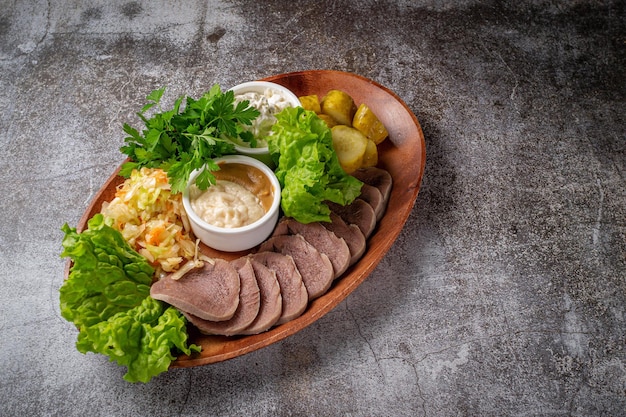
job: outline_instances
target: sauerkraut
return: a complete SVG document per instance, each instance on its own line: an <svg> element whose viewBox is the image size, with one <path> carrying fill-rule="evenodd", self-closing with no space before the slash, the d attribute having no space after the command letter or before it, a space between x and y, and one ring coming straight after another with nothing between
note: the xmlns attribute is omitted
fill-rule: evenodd
<svg viewBox="0 0 626 417"><path fill-rule="evenodd" d="M139 170L134 170L129 178L119 185L113 201L103 204L101 211L105 217L107 224L120 231L126 241L157 268L157 275L177 270L185 260L193 259L196 249L191 230L183 207L181 194L172 194L167 175L162 169L152 169L143 167Z"/></svg>

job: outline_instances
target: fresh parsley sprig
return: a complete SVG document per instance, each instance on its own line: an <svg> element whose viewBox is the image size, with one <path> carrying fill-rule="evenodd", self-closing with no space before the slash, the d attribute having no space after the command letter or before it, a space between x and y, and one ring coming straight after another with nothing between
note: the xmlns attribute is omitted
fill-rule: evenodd
<svg viewBox="0 0 626 417"><path fill-rule="evenodd" d="M120 148L121 152L129 157L130 161L123 164L119 175L129 177L133 169L144 167L165 169L174 193L183 192L192 171L205 168L196 179L196 185L201 189L205 189L216 180L211 172L219 169L213 158L235 153L234 143L229 138L244 140L255 147L253 135L244 129L244 125L250 125L259 114L257 109L250 106L248 101L234 102L234 94L231 90L223 92L217 83L197 100L190 97L176 99L172 110L162 111L161 102L166 87L152 91L146 98L148 103L137 114L146 127L140 132L126 123L123 131L128 135L125 139L125 145ZM158 110L150 117L146 117L146 112L154 108ZM184 99L185 107L180 109Z"/></svg>

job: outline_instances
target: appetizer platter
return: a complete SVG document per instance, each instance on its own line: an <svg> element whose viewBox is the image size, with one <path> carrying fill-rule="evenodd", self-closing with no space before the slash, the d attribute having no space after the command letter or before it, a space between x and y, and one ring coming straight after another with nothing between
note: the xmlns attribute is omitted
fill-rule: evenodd
<svg viewBox="0 0 626 417"><path fill-rule="evenodd" d="M420 187L426 160L424 137L418 120L405 103L392 91L369 79L350 73L327 70L314 70L276 75L260 80L284 86L299 98L312 96L323 97L331 90L340 90L348 94L356 104L365 103L383 124L388 133L386 139L378 144L377 157L373 168L390 175L392 187L385 200L385 209L377 219L373 230L368 233L365 249L324 291L309 300L304 310L293 318L255 334L237 334L229 336L202 333L192 324L187 324L188 342L198 348L178 355L169 363L169 367L190 367L214 363L234 358L273 344L307 327L333 309L363 282L389 250L400 233L413 208ZM80 233L88 228L89 221L114 199L125 178L120 175L121 165L113 173L96 195L76 226L76 231ZM259 246L250 249L235 251L221 251L199 243L199 250L205 258L217 259L233 262L244 259L259 250ZM71 258L66 265L65 278L69 277L72 266Z"/></svg>

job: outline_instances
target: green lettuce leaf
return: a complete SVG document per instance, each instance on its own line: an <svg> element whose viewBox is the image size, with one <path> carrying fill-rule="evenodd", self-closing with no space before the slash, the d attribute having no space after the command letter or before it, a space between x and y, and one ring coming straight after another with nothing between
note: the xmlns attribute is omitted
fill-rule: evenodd
<svg viewBox="0 0 626 417"><path fill-rule="evenodd" d="M172 350L189 354L193 351L200 351L196 345L187 346L188 336L186 332L185 320L178 310L150 297L145 297L139 306L116 314L107 320L86 328L79 333L77 344L77 349L82 353L92 352L104 354L117 363L128 368L128 372L124 375L124 379L130 382L149 382L152 377L168 370L170 363L177 357L172 354Z"/></svg>
<svg viewBox="0 0 626 417"><path fill-rule="evenodd" d="M281 207L286 216L292 217L302 223L310 223L316 221L330 222L330 210L325 202L330 201L343 205L351 203L360 193L362 182L349 175L342 169L332 145L332 134L326 123L313 112L299 107L285 109L276 115L277 121L272 128L272 134L267 137L269 150L276 165L276 174L281 185Z"/></svg>
<svg viewBox="0 0 626 417"><path fill-rule="evenodd" d="M119 232L106 224L101 214L96 214L88 223L88 229L79 234L66 224L62 228L64 233L62 257L71 257L73 264L69 276L60 289L60 305L62 317L78 326L79 332L76 348L83 353L90 352L106 354L111 360L129 368L124 378L132 382L147 382L154 376L168 369L170 362L175 358L171 351L179 351L188 354L199 349L196 345L187 346L187 335L184 316L172 307L165 308L162 302L153 299L149 296L154 270L146 259L131 248Z"/></svg>

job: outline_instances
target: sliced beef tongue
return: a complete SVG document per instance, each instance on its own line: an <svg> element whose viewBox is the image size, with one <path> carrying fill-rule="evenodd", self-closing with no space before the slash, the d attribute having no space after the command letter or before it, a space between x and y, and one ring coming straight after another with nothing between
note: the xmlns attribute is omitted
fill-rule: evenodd
<svg viewBox="0 0 626 417"><path fill-rule="evenodd" d="M331 222L322 222L322 225L328 230L334 233L338 237L343 238L349 248L351 257L350 261L350 265L355 264L363 255L366 249L366 241L365 237L358 226L352 224L348 225L340 216L332 212L330 213Z"/></svg>
<svg viewBox="0 0 626 417"><path fill-rule="evenodd" d="M378 188L382 195L385 202L387 202L391 192L393 181L390 173L383 169L375 167L367 167L369 168L364 168L354 171L351 175L362 181L364 183Z"/></svg>
<svg viewBox="0 0 626 417"><path fill-rule="evenodd" d="M372 206L376 215L376 221L378 222L383 216L386 209L387 203L379 189L375 187L364 183L361 189L361 194L359 197Z"/></svg>
<svg viewBox="0 0 626 417"><path fill-rule="evenodd" d="M260 306L259 311L256 317L249 326L242 330L240 334L246 335L259 334L269 329L277 323L282 313L282 301L281 290L275 272L267 267L263 264L250 257L249 259L254 271L260 292Z"/></svg>
<svg viewBox="0 0 626 417"><path fill-rule="evenodd" d="M348 224L355 224L362 232L366 239L372 234L376 226L376 215L373 208L363 200L357 197L351 204L344 206L332 202L328 202L328 205L331 211L338 215Z"/></svg>
<svg viewBox="0 0 626 417"><path fill-rule="evenodd" d="M322 295L328 290L332 283L334 278L334 269L327 255L320 252L300 235L278 235L270 238L260 246L259 251L271 251L281 253L292 257L302 277L302 279L307 290L309 300L312 300Z"/></svg>
<svg viewBox="0 0 626 417"><path fill-rule="evenodd" d="M151 287L150 294L152 298L163 301L175 307L181 311L186 312L205 320L222 321L231 319L235 313L239 304L240 280L238 272L231 263L221 259L215 259L213 264L206 262L202 268L192 270L177 280L171 278L167 276L154 283Z"/></svg>
<svg viewBox="0 0 626 417"><path fill-rule="evenodd" d="M190 313L183 312L189 321L199 329L201 333L208 334L231 336L238 334L250 325L258 315L260 307L260 291L252 264L248 258L239 258L231 262L239 274L240 281L239 304L237 309L231 319L223 321L212 321L204 320Z"/></svg>
<svg viewBox="0 0 626 417"><path fill-rule="evenodd" d="M345 241L324 227L320 222L316 222L305 224L298 222L292 218L288 217L284 217L279 222L273 233L274 236L280 235L299 234L309 243L320 252L328 256L333 267L335 279L343 274L350 265L351 256L349 248Z"/></svg>
<svg viewBox="0 0 626 417"><path fill-rule="evenodd" d="M260 252L250 255L255 260L263 264L275 272L280 288L282 299L282 313L276 325L282 324L292 320L300 316L305 310L308 304L308 296L307 291L300 274L293 260L290 256L274 252L269 252Z"/></svg>

